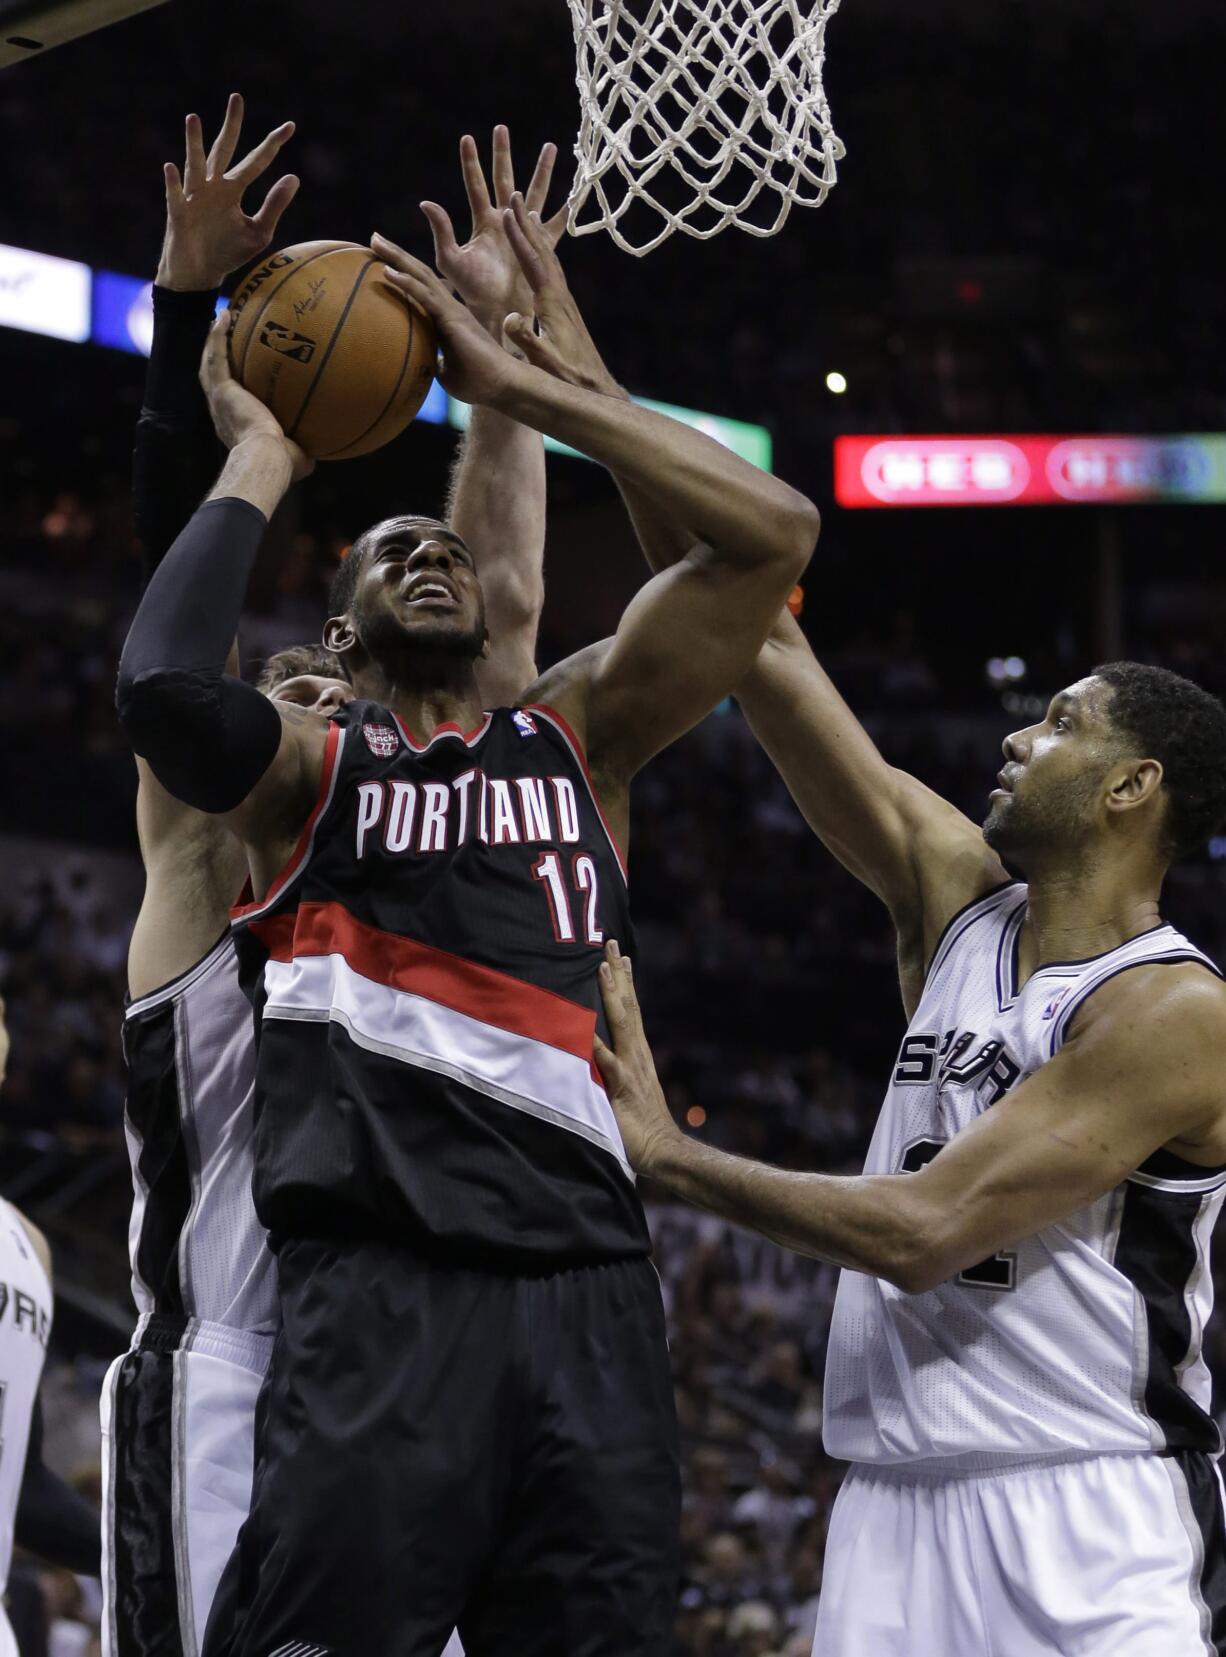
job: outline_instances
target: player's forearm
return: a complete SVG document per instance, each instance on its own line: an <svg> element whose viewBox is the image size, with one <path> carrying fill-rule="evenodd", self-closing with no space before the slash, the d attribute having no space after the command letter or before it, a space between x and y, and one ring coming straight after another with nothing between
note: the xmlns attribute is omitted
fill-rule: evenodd
<svg viewBox="0 0 1226 1657"><path fill-rule="evenodd" d="M816 508L805 496L745 461L704 434L623 399L565 383L537 370L527 369L514 377L500 400L501 409L523 423L554 436L608 467L618 478L652 498L670 521L687 526L720 557L747 567L775 565L793 581L811 553L820 526Z"/></svg>
<svg viewBox="0 0 1226 1657"><path fill-rule="evenodd" d="M289 461L280 470L266 440L235 447L212 498L195 514L151 580L138 609L121 656L116 698L120 722L135 751L147 760L160 783L177 798L204 811L226 812L243 800L270 765L279 748L281 724L273 705L250 686L225 676L224 669L238 623L250 575L266 526L265 512L289 483Z"/></svg>
<svg viewBox="0 0 1226 1657"><path fill-rule="evenodd" d="M678 1133L671 1136L639 1171L700 1208L757 1231L784 1247L836 1265L883 1278L907 1289L914 1287L917 1265L926 1253L923 1212L909 1200L903 1184L907 1176L835 1176L787 1171L733 1156Z"/></svg>
<svg viewBox="0 0 1226 1657"><path fill-rule="evenodd" d="M543 594L543 565L546 513L546 480L544 451L540 434L494 410L477 407L463 437L451 481L446 520L474 552L481 575L493 650L499 654L512 647L518 655L532 657Z"/></svg>
<svg viewBox="0 0 1226 1657"><path fill-rule="evenodd" d="M148 579L205 494L216 471L218 447L199 379L199 360L214 312L215 290L172 291L156 286L153 292L154 328L142 405L136 427L133 463L133 520L141 548L144 580Z"/></svg>

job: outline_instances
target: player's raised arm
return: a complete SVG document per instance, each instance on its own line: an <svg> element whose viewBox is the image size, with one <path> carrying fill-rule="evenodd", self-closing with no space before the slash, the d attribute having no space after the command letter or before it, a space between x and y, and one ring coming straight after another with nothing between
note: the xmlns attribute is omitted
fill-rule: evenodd
<svg viewBox="0 0 1226 1657"><path fill-rule="evenodd" d="M632 1166L678 1195L802 1253L890 1281L909 1293L922 1293L1078 1212L1116 1187L1163 1146L1204 1162L1208 1173L1226 1157L1226 1090L1220 1057L1226 1049L1226 985L1195 964L1140 964L1104 983L1078 1012L1072 1033L1055 1057L951 1139L919 1172L843 1177L787 1171L726 1154L680 1132L668 1111L642 1026L629 963L612 944L600 973L614 1048L597 1043L597 1055Z"/></svg>
<svg viewBox="0 0 1226 1657"><path fill-rule="evenodd" d="M490 654L478 667L478 683L486 706L508 705L536 678L536 637L544 596L543 570L546 484L544 451L540 433L488 407L477 406L460 443L445 519L474 553L480 573L490 637ZM433 232L436 265L494 339L503 343L506 316L531 310L532 294L505 231L504 212L516 190L509 134L505 125L494 128L490 177L488 182L473 137L461 139L460 161L471 219L470 239L459 244L450 217L438 203L421 204ZM544 209L556 159L556 146L547 143L541 152L524 198L534 211ZM565 225L565 206L544 225L544 233L556 242Z"/></svg>
<svg viewBox="0 0 1226 1657"><path fill-rule="evenodd" d="M672 518L690 524L700 540L681 563L652 580L629 606L615 640L588 674L557 692L584 735L594 766L608 779L625 781L654 754L698 721L747 672L773 619L812 552L818 529L817 509L800 493L749 465L703 434L627 402L559 381L532 366L508 360L499 369L477 351L476 323L428 267L379 237L374 249L394 265L394 282L432 314L442 337L454 389L461 396L472 372L477 389L493 406L578 448L655 495ZM523 201L516 197L515 213L521 233L527 221Z"/></svg>
<svg viewBox="0 0 1226 1657"><path fill-rule="evenodd" d="M881 897L890 909L903 942L902 960L919 963L908 979L918 978L949 915L1006 877L998 858L984 843L979 827L911 776L888 764L816 660L797 622L782 608L755 664L736 691L743 710L813 830L849 870ZM618 398L627 397L606 366L568 290L559 262L536 233L519 241L526 272L546 324L537 332L528 317L516 317L507 328L508 339L534 363L559 379ZM621 474L616 476L648 564L656 572L681 562L694 548L696 536L686 524L671 517L655 495Z"/></svg>
<svg viewBox="0 0 1226 1657"><path fill-rule="evenodd" d="M926 964L947 921L960 908L1008 878L998 856L985 844L980 827L911 775L888 764L815 657L797 621L785 611L779 615L750 675L737 687L737 697L753 731L779 771L809 825L846 868L881 898L892 913L906 958L913 943L915 958Z"/></svg>
<svg viewBox="0 0 1226 1657"><path fill-rule="evenodd" d="M146 759L163 787L186 803L211 813L237 812L235 827L243 832L246 806L255 805L290 833L307 815L323 757L328 721L291 706L277 705L224 670L255 558L270 516L296 476L306 475L311 463L284 435L271 413L233 379L228 368L224 318L209 336L201 375L218 432L230 455L211 494L180 535L149 584L124 647L116 692L120 720L136 752Z"/></svg>
<svg viewBox="0 0 1226 1657"><path fill-rule="evenodd" d="M277 180L254 213L244 212L243 194L266 171L295 130L292 122L282 123L236 164L234 160L244 116L243 97L231 94L222 127L206 154L200 116L190 114L185 121L185 159L182 171L172 163L165 164L166 227L153 289L153 336L133 459L133 517L147 576L156 567L209 488L218 468L218 445L198 375L201 354L213 317L218 289L229 274L262 252L270 244L282 215L298 191L298 178L288 174Z"/></svg>

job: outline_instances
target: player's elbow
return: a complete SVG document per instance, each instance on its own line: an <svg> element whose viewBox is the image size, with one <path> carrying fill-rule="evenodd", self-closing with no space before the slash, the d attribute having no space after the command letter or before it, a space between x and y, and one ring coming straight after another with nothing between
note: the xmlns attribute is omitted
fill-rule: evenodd
<svg viewBox="0 0 1226 1657"><path fill-rule="evenodd" d="M924 1252L917 1252L904 1257L900 1257L891 1262L889 1269L881 1274L897 1288L907 1295L918 1295L938 1287L949 1275L933 1256Z"/></svg>
<svg viewBox="0 0 1226 1657"><path fill-rule="evenodd" d="M785 500L781 502L775 519L772 546L773 556L792 582L798 580L812 558L821 530L821 516L816 504L798 491L788 488Z"/></svg>
<svg viewBox="0 0 1226 1657"><path fill-rule="evenodd" d="M280 721L272 704L249 687L239 686L239 691L254 700L259 751L249 755L250 742L238 746L225 693L228 683L219 670L185 670L167 667L136 670L122 663L115 696L119 722L135 753L144 758L163 787L177 799L206 813L219 814L234 810L275 756L280 737Z"/></svg>
<svg viewBox="0 0 1226 1657"><path fill-rule="evenodd" d="M882 1260L877 1274L908 1295L921 1294L937 1287L951 1275L948 1259L948 1246L938 1219L917 1210L898 1215L884 1243Z"/></svg>

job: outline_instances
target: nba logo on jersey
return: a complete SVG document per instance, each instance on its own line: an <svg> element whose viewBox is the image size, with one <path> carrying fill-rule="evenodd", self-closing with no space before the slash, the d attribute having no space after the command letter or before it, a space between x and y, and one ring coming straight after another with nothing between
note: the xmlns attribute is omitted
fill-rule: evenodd
<svg viewBox="0 0 1226 1657"><path fill-rule="evenodd" d="M395 756L399 747L399 735L392 726L374 723L363 724L363 734L370 750L378 758L390 758Z"/></svg>
<svg viewBox="0 0 1226 1657"><path fill-rule="evenodd" d="M1072 987L1071 984L1060 991L1048 1001L1041 1016L1044 1021L1050 1020L1055 1016Z"/></svg>
<svg viewBox="0 0 1226 1657"><path fill-rule="evenodd" d="M520 736L525 738L537 735L537 727L531 715L521 710L516 710L512 715L512 720Z"/></svg>

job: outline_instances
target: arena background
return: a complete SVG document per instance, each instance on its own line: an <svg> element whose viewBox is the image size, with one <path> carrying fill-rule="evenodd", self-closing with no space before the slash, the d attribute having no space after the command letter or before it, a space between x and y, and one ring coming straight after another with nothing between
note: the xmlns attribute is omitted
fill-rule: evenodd
<svg viewBox="0 0 1226 1657"><path fill-rule="evenodd" d="M848 158L823 210L796 213L776 240L680 238L638 262L595 235L562 248L574 289L614 370L635 392L768 428L776 470L820 501L826 526L806 584L804 622L817 650L887 754L981 818L1003 735L1096 660L1121 654L1178 668L1220 694L1226 687L1223 506L1193 503L842 510L833 502L832 443L847 433L1226 434L1226 298L1218 254L1226 19L1219 4L991 0L900 9L884 0L845 0L829 31L828 93ZM23 331L49 322L22 259L1 266L0 381L0 978L14 1043L0 1126L0 1188L49 1231L57 1257L57 1319L46 1388L51 1460L96 1486L98 1383L130 1329L119 1025L126 940L141 884L132 823L134 772L112 715L116 658L137 593L127 497L130 449L144 366L139 354ZM300 125L285 163L304 179L279 241L388 233L421 252L429 246L415 203L430 194L460 212L457 136L507 121L520 157L551 137L568 153L576 123L571 31L563 0L450 0L449 5L178 3L0 74L0 244L149 279L163 228L161 161L179 158L182 115L196 109L213 131L232 87L247 93L251 136L290 116ZM714 1143L795 1166L858 1167L902 1024L886 915L812 840L734 708L725 709L651 767L638 787L631 857L644 1002L674 1112ZM826 1518L838 1476L819 1439L820 1375L834 1274L675 1206L653 1206L687 1458L686 1572L676 1651L691 1657L808 1656ZM373 459L321 468L280 514L253 585L244 641L249 658L313 634L339 547L376 515L440 503L456 437L451 426L420 423ZM552 458L543 663L607 629L643 573L609 479L586 461ZM24 1565L14 1579L14 1618L24 1606L24 1657L90 1651L98 1604L92 1587ZM1170 878L1166 916L1226 963L1226 840ZM1166 450L1157 484L1186 485L1187 447ZM1215 1321L1209 1357L1226 1384L1226 1339Z"/></svg>

